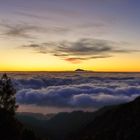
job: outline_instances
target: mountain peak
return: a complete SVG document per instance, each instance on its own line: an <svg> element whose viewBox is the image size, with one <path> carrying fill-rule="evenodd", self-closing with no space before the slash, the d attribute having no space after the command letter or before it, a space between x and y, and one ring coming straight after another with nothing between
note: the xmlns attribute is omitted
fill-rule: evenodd
<svg viewBox="0 0 140 140"><path fill-rule="evenodd" d="M81 69L77 69L74 71L79 72L84 72L86 70Z"/></svg>

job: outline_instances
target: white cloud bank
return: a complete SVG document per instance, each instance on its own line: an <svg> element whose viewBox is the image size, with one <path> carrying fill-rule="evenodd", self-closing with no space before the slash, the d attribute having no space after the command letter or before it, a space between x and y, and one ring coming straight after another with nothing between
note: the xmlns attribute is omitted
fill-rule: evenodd
<svg viewBox="0 0 140 140"><path fill-rule="evenodd" d="M105 77L99 76L95 77L88 75L90 76L85 77L77 75L73 76L57 77L46 77L39 75L39 76L24 77L18 78L13 81L16 85L18 90L17 95L17 101L19 104L32 105L42 106L44 107L46 106L62 108L68 107L71 108L97 108L102 107L106 105L110 105L128 102L134 99L138 96L140 95L140 78L138 77L127 76L119 77L121 76Z"/></svg>

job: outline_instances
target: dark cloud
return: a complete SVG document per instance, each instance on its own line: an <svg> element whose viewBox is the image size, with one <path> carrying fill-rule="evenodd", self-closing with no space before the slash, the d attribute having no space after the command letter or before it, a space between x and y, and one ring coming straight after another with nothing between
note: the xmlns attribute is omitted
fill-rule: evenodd
<svg viewBox="0 0 140 140"><path fill-rule="evenodd" d="M26 49L26 47L31 48L37 48L42 47L38 45L40 44L32 44L28 46L24 45L21 47L25 47Z"/></svg>
<svg viewBox="0 0 140 140"><path fill-rule="evenodd" d="M107 40L95 39L84 38L74 42L70 41L49 42L38 44L34 44L24 45L24 47L29 48L33 48L39 53L49 53L62 58L64 60L71 62L77 63L82 61L83 60L93 59L102 58L107 58L112 56L116 53L129 53L137 51L138 50L133 50L121 49L122 45L124 45L124 43L111 41ZM34 48L33 46L38 46Z"/></svg>

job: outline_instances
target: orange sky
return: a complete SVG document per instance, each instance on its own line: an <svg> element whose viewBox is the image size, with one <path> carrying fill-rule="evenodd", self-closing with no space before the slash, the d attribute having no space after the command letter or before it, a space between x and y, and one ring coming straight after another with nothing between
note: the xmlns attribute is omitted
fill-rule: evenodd
<svg viewBox="0 0 140 140"><path fill-rule="evenodd" d="M140 40L139 42L140 34L139 23L140 23L137 5L132 5L130 0L127 4L123 1L88 1L78 1L80 0L71 1L57 0L60 2L52 1L43 1L31 0L30 2L26 0L21 2L14 0L12 2L8 1L3 1L0 6L0 71L70 71L79 68L87 70L102 71L140 71Z"/></svg>

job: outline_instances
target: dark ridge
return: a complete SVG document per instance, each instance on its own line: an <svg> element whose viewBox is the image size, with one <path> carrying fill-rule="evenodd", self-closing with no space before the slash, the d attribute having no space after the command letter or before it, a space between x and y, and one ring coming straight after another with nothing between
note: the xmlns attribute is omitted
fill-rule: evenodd
<svg viewBox="0 0 140 140"><path fill-rule="evenodd" d="M99 115L95 117L95 119L91 122L84 128L72 139L75 140L140 140L140 96L133 101L132 102L116 106L112 106L114 107L108 109ZM99 110L98 112L100 112Z"/></svg>
<svg viewBox="0 0 140 140"><path fill-rule="evenodd" d="M81 69L77 69L74 71L79 72L84 72L86 70Z"/></svg>

